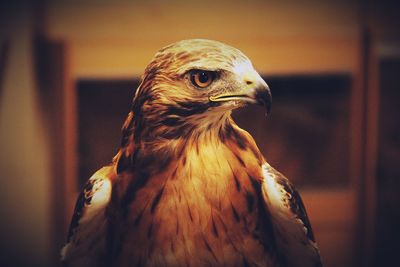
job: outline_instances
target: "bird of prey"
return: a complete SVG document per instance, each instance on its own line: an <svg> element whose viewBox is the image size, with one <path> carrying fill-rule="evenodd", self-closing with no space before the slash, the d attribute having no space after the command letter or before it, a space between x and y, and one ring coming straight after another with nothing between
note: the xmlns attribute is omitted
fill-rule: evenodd
<svg viewBox="0 0 400 267"><path fill-rule="evenodd" d="M231 117L232 110L250 104L263 105L269 114L271 106L271 93L266 83L255 70L250 60L239 50L219 42L201 39L192 39L177 42L159 50L146 68L134 97L130 111L122 129L122 139L120 149L110 165L102 168L89 179L77 201L66 244L61 253L65 266L281 266L322 266L319 253L303 203L298 193L287 179L267 163L250 134L235 124Z"/></svg>

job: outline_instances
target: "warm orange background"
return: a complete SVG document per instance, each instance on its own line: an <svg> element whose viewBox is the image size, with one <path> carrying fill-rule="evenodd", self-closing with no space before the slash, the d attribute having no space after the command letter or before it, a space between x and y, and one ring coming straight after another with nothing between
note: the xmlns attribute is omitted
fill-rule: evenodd
<svg viewBox="0 0 400 267"><path fill-rule="evenodd" d="M333 73L349 73L353 79L351 98L351 146L349 150L351 161L350 184L345 187L320 190L316 189L303 190L302 194L317 236L326 266L372 266L374 257L375 201L378 93L377 58L382 57L400 57L399 22L396 5L387 1L365 3L361 1L256 1L179 1L102 1L45 1L41 3L2 3L0 10L1 35L0 86L0 203L1 263L17 266L54 266L76 196L76 115L75 82L79 79L107 79L135 77L141 74L154 53L161 47L177 40L191 38L208 38L225 42L240 49L251 59L258 70L265 75L279 75ZM45 69L38 70L38 63L45 55L50 57ZM49 49L36 50L38 45L47 44ZM42 89L43 84L52 90Z"/></svg>

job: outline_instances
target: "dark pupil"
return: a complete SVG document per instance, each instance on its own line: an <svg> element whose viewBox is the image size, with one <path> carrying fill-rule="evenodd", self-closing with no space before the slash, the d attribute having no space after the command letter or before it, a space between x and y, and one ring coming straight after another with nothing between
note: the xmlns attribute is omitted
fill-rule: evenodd
<svg viewBox="0 0 400 267"><path fill-rule="evenodd" d="M208 82L209 78L208 73L204 72L201 72L199 75L199 80L201 83L205 83Z"/></svg>

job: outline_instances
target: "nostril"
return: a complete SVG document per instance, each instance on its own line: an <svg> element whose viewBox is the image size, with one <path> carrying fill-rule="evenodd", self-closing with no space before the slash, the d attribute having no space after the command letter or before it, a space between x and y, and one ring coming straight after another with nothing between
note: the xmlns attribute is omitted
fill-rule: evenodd
<svg viewBox="0 0 400 267"><path fill-rule="evenodd" d="M246 84L249 85L250 85L254 83L251 81L246 81Z"/></svg>

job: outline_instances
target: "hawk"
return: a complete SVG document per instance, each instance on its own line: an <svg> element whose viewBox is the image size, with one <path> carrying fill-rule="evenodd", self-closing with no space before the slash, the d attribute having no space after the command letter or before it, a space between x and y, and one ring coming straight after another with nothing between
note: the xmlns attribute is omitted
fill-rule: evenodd
<svg viewBox="0 0 400 267"><path fill-rule="evenodd" d="M299 194L287 179L267 163L250 134L235 124L231 117L232 110L250 104L256 104L264 106L268 115L271 107L271 93L266 83L255 70L251 62L241 51L219 42L200 39L178 41L158 51L146 69L133 99L132 106L122 129L122 139L120 149L110 165L102 168L89 179L78 199L65 246L62 250L62 260L66 266L313 266L322 266L319 253L305 209Z"/></svg>

